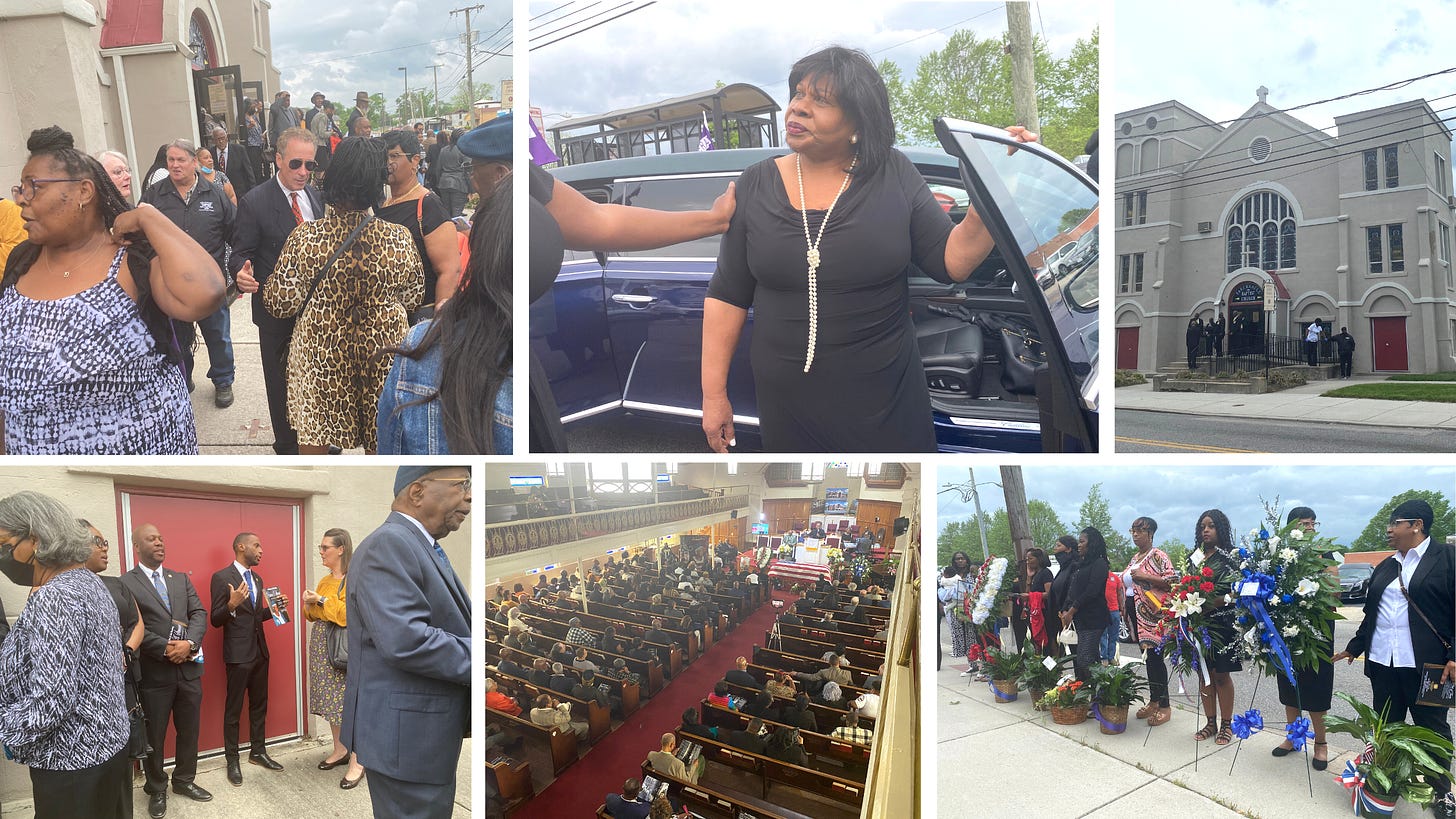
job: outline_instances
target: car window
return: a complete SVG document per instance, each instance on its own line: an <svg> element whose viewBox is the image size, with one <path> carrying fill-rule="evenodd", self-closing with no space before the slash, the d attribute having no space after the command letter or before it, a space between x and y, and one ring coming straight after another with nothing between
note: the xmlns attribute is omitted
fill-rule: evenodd
<svg viewBox="0 0 1456 819"><path fill-rule="evenodd" d="M1373 567L1363 564L1345 564L1338 569L1341 576L1356 578L1367 576L1373 574Z"/></svg>
<svg viewBox="0 0 1456 819"><path fill-rule="evenodd" d="M619 180L614 185L614 202L628 206L673 211L705 210L711 207L715 199L725 191L728 185L738 174L727 174ZM713 236L656 249L616 254L631 257L686 257L717 258L721 237Z"/></svg>

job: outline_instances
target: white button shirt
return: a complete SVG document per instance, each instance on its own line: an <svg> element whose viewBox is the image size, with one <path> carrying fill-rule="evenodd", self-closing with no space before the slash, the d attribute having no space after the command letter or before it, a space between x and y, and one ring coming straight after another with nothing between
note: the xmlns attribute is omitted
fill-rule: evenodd
<svg viewBox="0 0 1456 819"><path fill-rule="evenodd" d="M286 200L291 202L294 195L297 194L297 201L302 215L305 222L315 221L318 217L313 211L309 198L303 190L295 191L291 191L284 186L280 179L275 175L275 182L283 192Z"/></svg>
<svg viewBox="0 0 1456 819"><path fill-rule="evenodd" d="M1377 620L1368 655L1371 661L1390 667L1415 668L1416 664L1411 632L1408 603L1398 581L1393 580L1384 590L1378 606ZM1404 557L1398 552L1392 557L1401 565L1400 576L1408 589L1412 578L1431 541L1428 537L1420 545L1406 553Z"/></svg>

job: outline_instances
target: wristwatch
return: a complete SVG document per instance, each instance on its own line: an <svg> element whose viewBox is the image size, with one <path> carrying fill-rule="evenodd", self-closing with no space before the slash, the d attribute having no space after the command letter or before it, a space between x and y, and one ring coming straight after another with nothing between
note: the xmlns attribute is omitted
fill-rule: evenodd
<svg viewBox="0 0 1456 819"><path fill-rule="evenodd" d="M195 641L189 640L190 651L195 654L199 649L199 644Z"/></svg>

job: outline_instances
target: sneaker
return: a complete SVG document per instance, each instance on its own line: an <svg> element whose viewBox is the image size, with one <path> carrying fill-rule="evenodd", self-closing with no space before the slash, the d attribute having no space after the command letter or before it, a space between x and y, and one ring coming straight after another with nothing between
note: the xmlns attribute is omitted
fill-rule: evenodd
<svg viewBox="0 0 1456 819"><path fill-rule="evenodd" d="M1432 806L1433 812L1438 819L1451 819L1456 818L1456 795L1449 791L1433 801Z"/></svg>
<svg viewBox="0 0 1456 819"><path fill-rule="evenodd" d="M216 387L215 394L215 405L219 408L226 408L231 406L234 402L234 395L232 385L222 385Z"/></svg>

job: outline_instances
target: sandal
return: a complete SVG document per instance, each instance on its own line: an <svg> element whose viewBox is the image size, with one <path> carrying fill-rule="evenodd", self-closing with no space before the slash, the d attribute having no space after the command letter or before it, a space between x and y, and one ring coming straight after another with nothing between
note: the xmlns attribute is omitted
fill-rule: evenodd
<svg viewBox="0 0 1456 819"><path fill-rule="evenodd" d="M1230 721L1224 721L1219 729L1215 742L1216 745L1224 746L1230 744L1233 739L1233 735Z"/></svg>
<svg viewBox="0 0 1456 819"><path fill-rule="evenodd" d="M1322 760L1312 756L1311 759L1311 764L1314 770L1318 771L1322 771L1326 769L1329 763L1328 758ZM1328 743L1326 742L1314 742L1313 745L1317 747L1323 746L1327 747Z"/></svg>
<svg viewBox="0 0 1456 819"><path fill-rule="evenodd" d="M1138 719L1146 719L1153 715L1157 710L1157 705L1153 703L1149 703L1138 710L1134 716Z"/></svg>
<svg viewBox="0 0 1456 819"><path fill-rule="evenodd" d="M1171 718L1171 708L1158 708L1147 720L1147 724L1151 727L1155 727L1167 723Z"/></svg>
<svg viewBox="0 0 1456 819"><path fill-rule="evenodd" d="M1218 732L1218 728L1214 721L1210 721L1195 733L1194 737L1196 741L1203 741L1214 737Z"/></svg>

